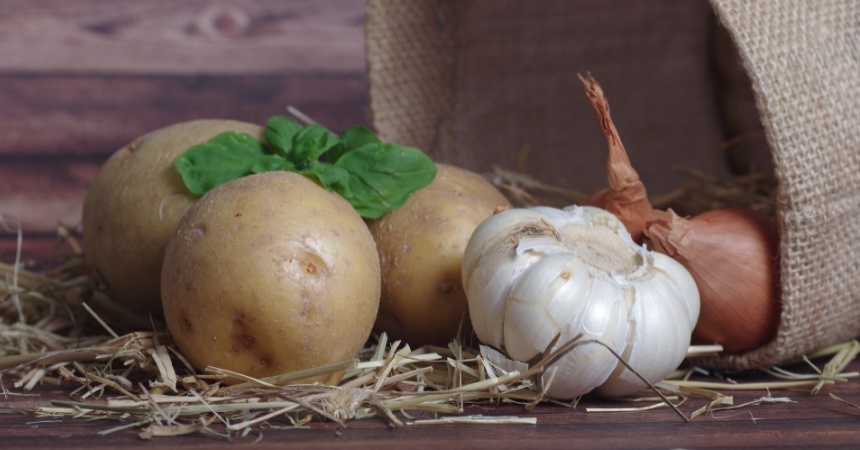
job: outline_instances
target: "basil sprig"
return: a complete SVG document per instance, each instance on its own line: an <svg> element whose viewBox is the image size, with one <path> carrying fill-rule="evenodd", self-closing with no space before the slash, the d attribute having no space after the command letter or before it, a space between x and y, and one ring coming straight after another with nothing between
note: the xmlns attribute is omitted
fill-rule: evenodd
<svg viewBox="0 0 860 450"><path fill-rule="evenodd" d="M363 218L375 219L401 206L413 192L431 183L437 172L436 166L429 157L418 149L383 142L368 128L361 126L348 128L338 137L319 124L303 126L284 116L274 116L268 120L265 135L266 142L261 142L249 134L236 132L225 132L187 150L175 160L175 165L188 189L194 194L201 195L228 181L256 173L281 170L294 171L316 180L324 187L343 196Z"/></svg>

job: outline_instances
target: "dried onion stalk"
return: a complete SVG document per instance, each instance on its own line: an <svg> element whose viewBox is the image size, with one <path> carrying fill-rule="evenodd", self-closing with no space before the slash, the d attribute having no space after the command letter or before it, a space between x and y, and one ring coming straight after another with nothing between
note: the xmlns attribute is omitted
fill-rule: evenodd
<svg viewBox="0 0 860 450"><path fill-rule="evenodd" d="M778 234L772 221L751 211L734 208L717 208L691 218L683 218L671 211L656 210L649 203L645 187L631 164L609 113L609 104L598 82L590 74L586 77L579 76L608 144L607 173L609 188L593 195L584 203L603 208L617 215L634 238L677 260L692 274L699 288L701 297L701 314L693 335L694 343L722 345L726 352L735 353L750 351L768 343L775 334L780 314L776 257L778 244Z"/></svg>

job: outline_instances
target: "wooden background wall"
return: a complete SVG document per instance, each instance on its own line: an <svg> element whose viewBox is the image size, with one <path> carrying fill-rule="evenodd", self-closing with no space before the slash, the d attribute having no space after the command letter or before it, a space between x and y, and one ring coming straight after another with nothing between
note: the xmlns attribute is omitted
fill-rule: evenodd
<svg viewBox="0 0 860 450"><path fill-rule="evenodd" d="M6 226L0 228L0 262L14 260L18 224L24 235L24 258L41 259L68 251L57 238L58 226L78 228L85 191L105 158L139 135L170 124L198 118L226 118L258 123L293 106L336 131L350 125L370 125L365 36L366 0L0 0L0 211ZM585 30L575 27L570 52L584 70L598 69L600 80L612 100L613 116L631 153L631 158L648 186L676 186L680 177L671 167L679 162L704 163L711 149L750 126L760 126L744 73L732 58L733 48L721 48L713 13L706 0L651 0L647 7L635 0L578 0L571 9L572 19L592 21ZM552 184L574 180L601 181L605 144L585 98L566 116L532 126L538 133L555 122L557 133L576 136L578 155L596 169L571 177L568 146L541 150L544 162L532 164L530 175ZM510 163L521 147L499 156L501 145L474 145L461 160L476 160L465 167L483 172L499 161ZM423 7L442 10L449 0L420 0ZM478 0L479 6L498 6L497 0ZM498 32L511 22L496 20ZM584 51L596 46L614 51ZM578 189L601 188L571 184Z"/></svg>
<svg viewBox="0 0 860 450"><path fill-rule="evenodd" d="M43 258L55 251L58 224L77 227L86 189L104 159L121 146L143 133L169 124L197 118L222 117L258 123L292 105L334 129L368 122L363 33L364 0L181 0L0 0L0 212L13 232L0 232L0 261L13 261L18 222L24 234L24 257Z"/></svg>

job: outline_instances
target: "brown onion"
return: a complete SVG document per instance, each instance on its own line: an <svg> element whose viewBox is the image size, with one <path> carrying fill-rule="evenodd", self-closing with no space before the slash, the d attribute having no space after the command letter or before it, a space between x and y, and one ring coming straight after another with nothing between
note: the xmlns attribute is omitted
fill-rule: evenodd
<svg viewBox="0 0 860 450"><path fill-rule="evenodd" d="M721 344L726 352L738 353L753 350L767 343L774 336L780 316L776 259L778 240L776 229L769 219L749 210L722 208L706 212L691 219L681 218L672 211L654 210L649 201L645 187L631 164L609 113L609 104L599 84L590 74L586 77L579 76L608 144L607 173L609 188L598 192L587 199L584 204L603 208L617 215L637 242L653 245L654 250L671 256L687 268L700 288L701 312L693 336L694 343Z"/></svg>
<svg viewBox="0 0 860 450"><path fill-rule="evenodd" d="M681 218L669 209L669 219L653 221L643 233L656 251L673 257L689 271L698 285L702 301L699 321L693 332L693 342L705 344L716 343L721 344L726 352L737 353L753 350L769 342L775 333L780 313L776 256L778 239L775 227L770 219L750 210L727 208L721 208L705 212L690 219Z"/></svg>

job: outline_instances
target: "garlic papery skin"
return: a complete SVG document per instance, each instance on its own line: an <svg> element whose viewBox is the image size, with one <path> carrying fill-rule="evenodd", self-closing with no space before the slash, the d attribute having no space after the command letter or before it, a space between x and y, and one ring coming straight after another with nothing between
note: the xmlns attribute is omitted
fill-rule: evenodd
<svg viewBox="0 0 860 450"><path fill-rule="evenodd" d="M614 215L596 207L574 206L562 210L545 207L506 210L488 218L475 230L465 250L462 267L462 275L473 327L480 341L504 351L512 359L526 361L564 344L580 334L583 341L598 340L623 357L635 371L652 383L659 381L680 365L688 350L691 334L699 314L699 292L689 272L671 258L648 250L634 243L624 226ZM605 396L624 396L641 390L647 386L602 345L592 343L577 346L547 368L542 375L542 383L550 382L546 394L556 399L570 399L594 390Z"/></svg>

